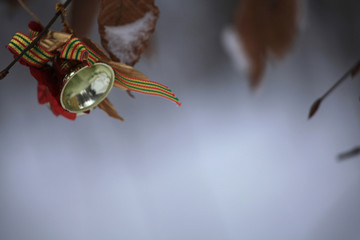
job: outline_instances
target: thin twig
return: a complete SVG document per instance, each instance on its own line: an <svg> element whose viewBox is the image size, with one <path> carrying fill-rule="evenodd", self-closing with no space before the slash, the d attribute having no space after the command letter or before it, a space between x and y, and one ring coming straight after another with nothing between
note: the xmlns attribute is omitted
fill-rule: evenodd
<svg viewBox="0 0 360 240"><path fill-rule="evenodd" d="M311 119L309 118L313 117L318 110L322 101L328 97L336 88L340 85L350 76L354 77L358 72L360 69L360 61L358 61L355 65L346 72L330 89L313 103L311 108L310 109L308 118Z"/></svg>
<svg viewBox="0 0 360 240"><path fill-rule="evenodd" d="M338 159L340 161L346 160L353 157L360 155L360 147L357 147L349 151L339 154Z"/></svg>
<svg viewBox="0 0 360 240"><path fill-rule="evenodd" d="M70 27L70 26L66 18L67 14L67 9L61 4L63 3L57 3L56 6L56 10L61 11L61 21L63 25L63 31L67 33L73 34L74 32Z"/></svg>
<svg viewBox="0 0 360 240"><path fill-rule="evenodd" d="M359 61L350 69L331 87L321 98L324 99L329 95L342 83L350 76L354 76L358 71L360 66L360 61Z"/></svg>
<svg viewBox="0 0 360 240"><path fill-rule="evenodd" d="M62 12L58 10L54 16L45 27L41 33L39 33L35 40L30 43L14 60L3 70L1 71L0 76L0 80L6 77L6 76L9 72L9 71L12 67L26 52L34 47L42 37L46 34L49 29L60 15L61 15ZM72 0L68 0L63 4L64 8L65 8L70 4Z"/></svg>
<svg viewBox="0 0 360 240"><path fill-rule="evenodd" d="M19 4L23 7L25 11L29 13L35 20L37 22L42 25L40 20L37 16L37 15L32 12L23 1L24 0L17 0Z"/></svg>

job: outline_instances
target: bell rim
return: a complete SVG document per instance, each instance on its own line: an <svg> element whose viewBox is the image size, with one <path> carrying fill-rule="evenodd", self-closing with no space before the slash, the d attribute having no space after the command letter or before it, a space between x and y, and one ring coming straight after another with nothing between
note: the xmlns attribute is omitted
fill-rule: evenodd
<svg viewBox="0 0 360 240"><path fill-rule="evenodd" d="M115 79L115 74L113 68L109 65L101 62L97 62L91 66L87 66L87 65L77 70L73 71L68 74L63 78L63 82L65 82L62 88L60 95L60 103L63 109L64 109L69 112L74 113L80 114L90 110L90 111L99 105L108 95L113 87ZM64 103L63 102L63 98L64 90L69 83L72 77L84 70L97 65L101 65L107 67L110 71L111 74L110 83L107 90L106 91L96 104L91 105L80 110L70 110L66 108Z"/></svg>

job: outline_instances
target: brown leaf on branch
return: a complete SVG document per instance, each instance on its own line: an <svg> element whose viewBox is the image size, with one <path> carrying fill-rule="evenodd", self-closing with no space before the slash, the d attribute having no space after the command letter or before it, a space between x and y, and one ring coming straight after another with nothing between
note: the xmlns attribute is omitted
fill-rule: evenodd
<svg viewBox="0 0 360 240"><path fill-rule="evenodd" d="M240 35L245 52L249 59L250 67L250 83L252 87L257 87L260 83L265 70L267 58L272 55L279 59L283 58L289 50L295 39L297 24L298 0L242 0L237 12L235 20L236 28Z"/></svg>
<svg viewBox="0 0 360 240"><path fill-rule="evenodd" d="M94 20L96 19L96 15L98 11L99 5L99 0L73 0L73 2L71 8L70 20L70 24L72 28L75 32L76 36L79 37L87 36L89 33L93 25Z"/></svg>
<svg viewBox="0 0 360 240"><path fill-rule="evenodd" d="M110 101L109 101L107 97L106 99L101 102L98 106L98 107L109 115L109 116L119 120L124 121L124 120L117 112L115 108Z"/></svg>
<svg viewBox="0 0 360 240"><path fill-rule="evenodd" d="M111 59L132 66L140 59L140 56L147 46L151 36L155 30L155 26L159 15L159 9L154 5L154 0L101 0L100 13L98 19L99 31L101 38L101 42L103 46L110 55Z"/></svg>

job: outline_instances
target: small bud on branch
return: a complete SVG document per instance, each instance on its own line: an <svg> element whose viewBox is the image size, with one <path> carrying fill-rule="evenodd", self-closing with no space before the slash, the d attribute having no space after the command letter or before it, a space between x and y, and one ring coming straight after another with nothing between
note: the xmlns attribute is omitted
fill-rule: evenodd
<svg viewBox="0 0 360 240"><path fill-rule="evenodd" d="M312 118L318 110L320 106L323 99L321 98L317 100L316 100L311 107L310 111L309 112L308 119Z"/></svg>
<svg viewBox="0 0 360 240"><path fill-rule="evenodd" d="M309 114L309 119L313 117L315 115L319 108L321 103L325 99L340 85L350 76L353 77L359 72L360 68L360 61L358 61L355 65L344 74L328 91L321 97L315 101L310 109Z"/></svg>
<svg viewBox="0 0 360 240"><path fill-rule="evenodd" d="M360 154L360 147L357 147L349 151L339 154L338 159L340 161L346 160L350 158L354 157Z"/></svg>

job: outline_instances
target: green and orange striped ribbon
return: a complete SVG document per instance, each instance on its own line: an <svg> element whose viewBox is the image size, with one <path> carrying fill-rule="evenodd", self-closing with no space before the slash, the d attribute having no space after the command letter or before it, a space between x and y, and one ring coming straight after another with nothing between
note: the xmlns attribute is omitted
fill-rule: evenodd
<svg viewBox="0 0 360 240"><path fill-rule="evenodd" d="M154 95L166 98L174 102L180 106L182 104L179 100L175 95L168 87L156 82L147 80L132 78L124 75L114 68L113 68L115 75L115 79L114 86L118 85L132 91L137 92L144 94L150 95ZM85 45L89 53L88 62L92 65L101 60L101 57L95 53L92 49Z"/></svg>
<svg viewBox="0 0 360 240"><path fill-rule="evenodd" d="M29 29L29 37L31 38L35 38L38 34L40 32L36 31L35 31L31 29Z"/></svg>
<svg viewBox="0 0 360 240"><path fill-rule="evenodd" d="M180 106L181 106L181 103L177 97L172 92L168 87L156 82L147 80L132 78L125 76L115 69L114 68L115 75L115 79L114 86L119 85L133 91L145 94L152 95L160 96L168 99L174 102Z"/></svg>
<svg viewBox="0 0 360 240"><path fill-rule="evenodd" d="M37 45L31 49L24 54L22 58L22 60L26 62L28 64L35 67L41 67L48 62L52 60L56 55L56 54L49 52L44 48L38 45ZM19 32L15 34L15 35L11 40L7 47L11 52L17 56L18 55L32 42L32 41L33 40L24 34Z"/></svg>
<svg viewBox="0 0 360 240"><path fill-rule="evenodd" d="M86 61L88 60L88 54L89 56L88 50L79 38L75 37L73 38L72 38L67 42L63 48L63 49L60 54L60 58L69 60Z"/></svg>

